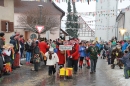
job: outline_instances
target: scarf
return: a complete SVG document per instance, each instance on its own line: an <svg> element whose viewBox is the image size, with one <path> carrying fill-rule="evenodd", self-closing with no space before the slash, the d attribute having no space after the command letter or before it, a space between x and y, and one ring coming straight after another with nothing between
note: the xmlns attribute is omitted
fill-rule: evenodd
<svg viewBox="0 0 130 86"><path fill-rule="evenodd" d="M30 47L32 43L31 42L27 42Z"/></svg>

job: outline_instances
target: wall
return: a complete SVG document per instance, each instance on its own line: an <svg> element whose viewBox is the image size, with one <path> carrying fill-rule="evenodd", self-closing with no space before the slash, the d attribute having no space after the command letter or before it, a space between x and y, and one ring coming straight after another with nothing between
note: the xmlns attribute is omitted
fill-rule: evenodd
<svg viewBox="0 0 130 86"><path fill-rule="evenodd" d="M82 38L87 38L92 37L93 39L94 35L94 31L93 33L92 30L84 20L82 17L79 17L78 19L78 23L79 21L80 23L79 29L80 28L78 31L79 36L77 37ZM93 34L93 35L92 36L92 34Z"/></svg>
<svg viewBox="0 0 130 86"><path fill-rule="evenodd" d="M14 22L14 0L4 0L4 7L0 6L0 12L1 10L0 17L0 23L1 21L2 20L7 20L11 22ZM10 39L10 36L15 33L5 33L5 35L6 41L5 39L6 43L9 43ZM1 22L0 24L0 31L1 29Z"/></svg>
<svg viewBox="0 0 130 86"><path fill-rule="evenodd" d="M98 39L99 42L101 37L101 40L107 41L110 40L114 35L115 37L115 29L114 28L110 28L109 30L108 26L115 26L116 16L112 16L113 13L115 15L116 15L116 11L112 12L111 10L116 10L116 5L117 1L115 0L102 0L102 2L101 4L101 0L98 0L97 4L96 2L96 11L100 11L96 16L96 20L99 20L100 18L100 21L95 23L96 27L95 25L95 37L99 38ZM103 12L101 15L101 11L104 11L106 12ZM109 16L105 14L110 14L112 15L110 15ZM111 11L106 11L109 10Z"/></svg>
<svg viewBox="0 0 130 86"><path fill-rule="evenodd" d="M117 30L118 34L117 40L118 38L118 40L122 40L123 38L123 36L121 36L120 31L121 28L125 27L124 22L124 18L126 17L122 14L121 13L122 16L118 22L117 26L118 28L118 32Z"/></svg>
<svg viewBox="0 0 130 86"><path fill-rule="evenodd" d="M20 26L20 23L18 21L20 14L16 13L14 15L14 19L15 23L14 21L14 27L16 32L20 32L23 36L24 35L25 38L25 30L24 32L25 27ZM59 23L57 26L57 29L54 29L54 31L51 31L55 34L50 34L49 37L49 39L55 40L55 39L59 38L60 32L60 23L61 25L60 19L60 15L52 15L55 16L56 20L57 19ZM32 33L33 35L34 33L34 32L28 31L28 34L27 39L29 39ZM43 37L46 37L46 33L43 33L39 36ZM35 34L36 34L37 33L35 33ZM37 37L38 37L38 36L37 35Z"/></svg>
<svg viewBox="0 0 130 86"><path fill-rule="evenodd" d="M130 18L129 14L130 16L130 11L126 11L125 13L118 22L118 38L119 40L123 40L123 37L120 33L120 28L122 28L126 29L126 33L123 35L126 37L128 37L126 38L130 40L129 38L130 36Z"/></svg>
<svg viewBox="0 0 130 86"><path fill-rule="evenodd" d="M124 27L129 34L130 36L130 11L126 11L125 14L125 27Z"/></svg>
<svg viewBox="0 0 130 86"><path fill-rule="evenodd" d="M21 26L21 25L18 20L19 20L19 18L21 14L19 13L14 13L14 28L24 28L22 27Z"/></svg>

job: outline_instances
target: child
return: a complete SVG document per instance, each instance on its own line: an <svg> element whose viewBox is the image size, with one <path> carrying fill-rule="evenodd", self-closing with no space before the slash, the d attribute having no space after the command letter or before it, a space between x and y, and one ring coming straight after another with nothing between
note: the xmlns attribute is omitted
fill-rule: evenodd
<svg viewBox="0 0 130 86"><path fill-rule="evenodd" d="M86 57L86 49L82 41L80 44L79 52L80 54L79 67L82 68L84 58Z"/></svg>
<svg viewBox="0 0 130 86"><path fill-rule="evenodd" d="M49 68L48 69L48 75L51 76L53 74L54 75L56 71L56 63L59 62L59 59L56 53L54 53L54 49L52 48L50 48L48 52L45 53L45 55L47 58L47 62L46 66L47 64Z"/></svg>

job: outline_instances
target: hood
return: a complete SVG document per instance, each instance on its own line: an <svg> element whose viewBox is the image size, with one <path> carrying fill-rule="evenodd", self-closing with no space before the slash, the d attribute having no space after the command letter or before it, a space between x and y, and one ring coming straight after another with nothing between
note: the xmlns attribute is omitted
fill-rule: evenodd
<svg viewBox="0 0 130 86"><path fill-rule="evenodd" d="M14 36L11 36L10 39L14 39Z"/></svg>

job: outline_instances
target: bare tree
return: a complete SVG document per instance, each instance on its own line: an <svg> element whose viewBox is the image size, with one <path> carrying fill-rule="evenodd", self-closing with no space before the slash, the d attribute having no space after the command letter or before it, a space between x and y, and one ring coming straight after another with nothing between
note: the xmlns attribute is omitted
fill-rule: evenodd
<svg viewBox="0 0 130 86"><path fill-rule="evenodd" d="M42 19L40 19L40 16L39 9L33 9L20 14L19 19L18 17L18 21L21 27L25 27L25 28L34 32L38 33L35 26L38 25L43 25L44 26L44 30L40 33L44 33L49 30L50 30L50 33L53 34L54 34L54 31L58 28L53 28L56 27L60 24L60 21L56 19L58 18L54 15L53 14L49 8L44 8L46 7L42 8ZM41 20L43 21L40 21Z"/></svg>

